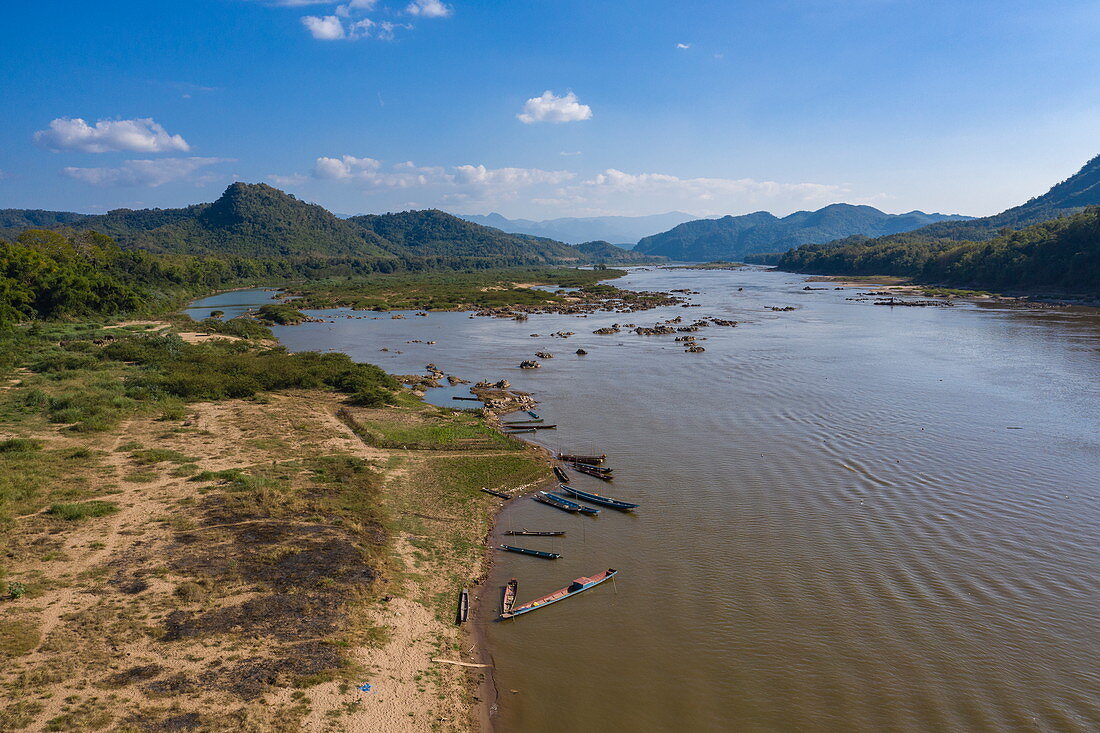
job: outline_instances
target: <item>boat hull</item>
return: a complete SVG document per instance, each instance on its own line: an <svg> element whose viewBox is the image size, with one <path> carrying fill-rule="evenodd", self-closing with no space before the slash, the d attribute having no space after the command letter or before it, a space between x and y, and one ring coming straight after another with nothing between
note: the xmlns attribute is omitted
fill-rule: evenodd
<svg viewBox="0 0 1100 733"><path fill-rule="evenodd" d="M585 501L625 511L633 510L640 505L631 503L577 489L561 483L559 487L562 491L570 495Z"/></svg>
<svg viewBox="0 0 1100 733"><path fill-rule="evenodd" d="M512 618L579 594L596 586L615 576L618 571L614 569L610 569L593 576L584 577L575 579L569 586L500 614L502 619Z"/></svg>
<svg viewBox="0 0 1100 733"><path fill-rule="evenodd" d="M500 544L499 549L519 554L523 554L546 559L559 559L563 556L557 553L548 552L508 545Z"/></svg>

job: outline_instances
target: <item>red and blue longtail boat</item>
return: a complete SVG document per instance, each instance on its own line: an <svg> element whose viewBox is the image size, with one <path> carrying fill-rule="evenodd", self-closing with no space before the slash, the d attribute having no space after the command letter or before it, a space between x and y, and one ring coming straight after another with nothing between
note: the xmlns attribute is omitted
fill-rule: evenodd
<svg viewBox="0 0 1100 733"><path fill-rule="evenodd" d="M537 609L580 593L593 587L613 577L618 571L614 569L609 569L592 576L577 578L568 586L527 603L502 612L500 619L508 619Z"/></svg>

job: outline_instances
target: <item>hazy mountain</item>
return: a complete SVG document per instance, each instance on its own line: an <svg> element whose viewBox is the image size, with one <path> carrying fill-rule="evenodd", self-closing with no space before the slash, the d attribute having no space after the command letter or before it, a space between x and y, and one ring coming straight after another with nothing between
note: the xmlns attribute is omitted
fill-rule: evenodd
<svg viewBox="0 0 1100 733"><path fill-rule="evenodd" d="M504 231L552 238L572 244L577 244L592 241L605 241L627 247L645 236L666 230L678 224L696 218L683 212L670 212L663 214L631 217L627 216L613 216L572 218L568 217L540 221L525 219L509 219L497 213L482 215L458 215L463 219Z"/></svg>
<svg viewBox="0 0 1100 733"><path fill-rule="evenodd" d="M663 233L643 238L635 247L635 251L666 256L674 260L689 261L738 260L752 254L785 251L804 244L825 242L853 235L877 236L910 230L948 219L966 219L961 217L915 211L904 214L887 214L873 207L840 203L830 205L816 211L801 211L779 218L767 212L685 222Z"/></svg>

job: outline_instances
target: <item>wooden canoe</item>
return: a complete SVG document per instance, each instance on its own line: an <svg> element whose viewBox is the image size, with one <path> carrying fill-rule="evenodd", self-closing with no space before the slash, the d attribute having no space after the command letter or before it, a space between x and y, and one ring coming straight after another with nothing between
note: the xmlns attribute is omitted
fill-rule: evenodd
<svg viewBox="0 0 1100 733"><path fill-rule="evenodd" d="M583 465L574 465L573 469L581 473L599 478L606 481L610 481L614 479L611 473L595 471L588 467Z"/></svg>
<svg viewBox="0 0 1100 733"><path fill-rule="evenodd" d="M606 454L595 455L563 454L559 454L557 459L567 462L575 462L591 464L595 464L602 463L606 458Z"/></svg>
<svg viewBox="0 0 1100 733"><path fill-rule="evenodd" d="M456 619L459 624L467 621L469 616L469 589L463 588L460 594L458 609Z"/></svg>
<svg viewBox="0 0 1100 733"><path fill-rule="evenodd" d="M580 511L580 506L573 502L561 499L552 494L544 491L540 491L533 495L533 499L540 502L568 512L575 513Z"/></svg>
<svg viewBox="0 0 1100 733"><path fill-rule="evenodd" d="M590 589L615 576L618 571L614 569L609 569L592 576L582 577L574 579L570 585L500 614L502 619L511 618L546 606Z"/></svg>
<svg viewBox="0 0 1100 733"><path fill-rule="evenodd" d="M594 493L585 491L571 487L562 483L559 487L562 491L574 497L597 504L621 510L631 510L637 508L638 504L626 502L620 500Z"/></svg>
<svg viewBox="0 0 1100 733"><path fill-rule="evenodd" d="M502 615L510 612L515 603L518 586L518 582L516 578L511 578L503 588L502 603Z"/></svg>
<svg viewBox="0 0 1100 733"><path fill-rule="evenodd" d="M549 496L562 502L572 505L578 511L585 514L594 515L598 514L600 510L578 504L567 498L558 494L550 493Z"/></svg>
<svg viewBox="0 0 1100 733"><path fill-rule="evenodd" d="M528 555L545 559L560 559L563 555L556 553L502 544L497 547L503 550L515 553Z"/></svg>

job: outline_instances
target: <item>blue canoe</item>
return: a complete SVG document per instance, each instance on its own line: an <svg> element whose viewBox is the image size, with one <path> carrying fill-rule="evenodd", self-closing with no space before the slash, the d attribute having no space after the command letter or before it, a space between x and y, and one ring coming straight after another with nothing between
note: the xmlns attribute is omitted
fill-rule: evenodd
<svg viewBox="0 0 1100 733"><path fill-rule="evenodd" d="M580 511L581 506L573 502L544 491L540 491L531 497L535 500L562 510L573 513Z"/></svg>
<svg viewBox="0 0 1100 733"><path fill-rule="evenodd" d="M593 515L598 514L600 510L578 504L559 494L551 493L547 495L559 501L571 506L572 510L587 514Z"/></svg>
<svg viewBox="0 0 1100 733"><path fill-rule="evenodd" d="M637 508L638 504L626 502L609 497L577 489L564 484L560 484L559 489L577 498L593 503L621 510L631 510Z"/></svg>
<svg viewBox="0 0 1100 733"><path fill-rule="evenodd" d="M502 544L498 546L500 549L516 553L529 555L546 559L558 559L563 556L557 553L548 552L508 545Z"/></svg>

